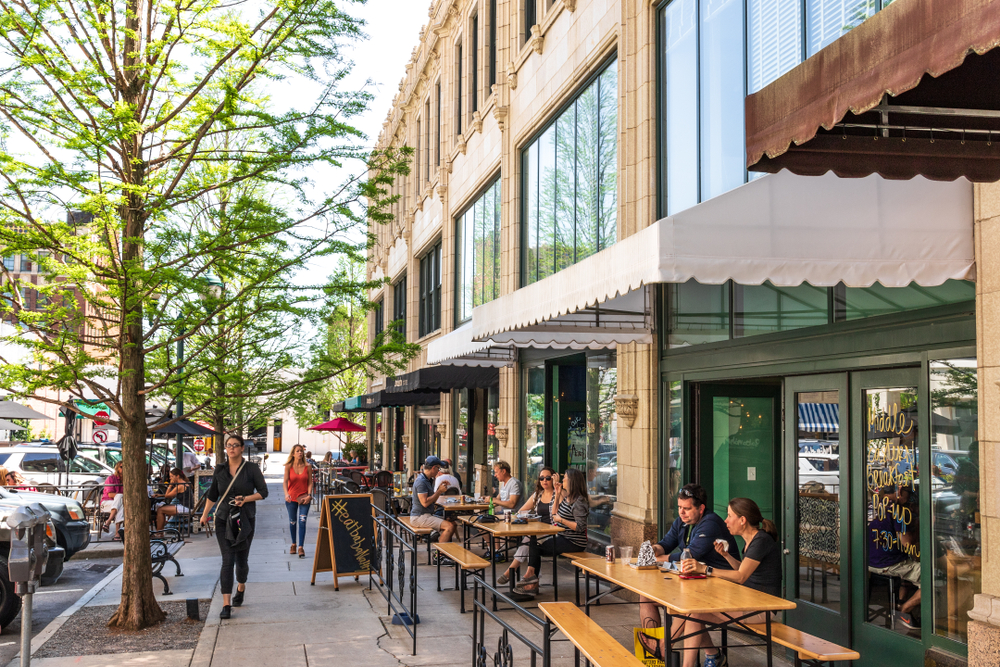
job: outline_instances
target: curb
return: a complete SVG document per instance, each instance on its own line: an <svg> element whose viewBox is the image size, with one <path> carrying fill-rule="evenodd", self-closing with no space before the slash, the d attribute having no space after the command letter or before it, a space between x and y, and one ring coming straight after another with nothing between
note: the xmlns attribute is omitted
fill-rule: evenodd
<svg viewBox="0 0 1000 667"><path fill-rule="evenodd" d="M210 667L213 659L220 625L219 613L222 609L222 597L215 595L218 584L218 579L213 587L212 602L201 634L191 660L190 667Z"/></svg>
<svg viewBox="0 0 1000 667"><path fill-rule="evenodd" d="M31 651L32 655L66 623L70 617L91 600L123 571L123 565L119 565L104 578L96 584L72 605L61 613L31 640ZM7 667L20 667L20 652L19 650Z"/></svg>

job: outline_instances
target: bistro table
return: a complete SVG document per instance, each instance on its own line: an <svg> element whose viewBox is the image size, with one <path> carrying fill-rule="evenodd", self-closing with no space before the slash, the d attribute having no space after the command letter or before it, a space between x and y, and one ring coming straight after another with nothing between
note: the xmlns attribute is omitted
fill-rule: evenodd
<svg viewBox="0 0 1000 667"><path fill-rule="evenodd" d="M456 496L440 496L436 502L436 504L442 507L447 511L456 512L479 512L487 510L489 506L488 503L477 503L466 497ZM455 502L449 502L448 498L455 498Z"/></svg>
<svg viewBox="0 0 1000 667"><path fill-rule="evenodd" d="M458 519L465 524L466 536L464 542L468 544L468 531L470 527L474 527L485 532L489 535L492 582L495 589L497 580L496 565L496 538L517 538L530 537L531 549L537 549L537 537L549 536L564 532L565 528L540 521L531 521L521 524L512 523L508 524L501 519L493 523L481 523L477 521L480 517L462 516ZM555 600L558 601L558 583L557 578L558 554L553 554L553 583L555 590ZM496 610L497 601L494 595L492 609ZM513 593L514 581L510 578L510 588Z"/></svg>
<svg viewBox="0 0 1000 667"><path fill-rule="evenodd" d="M794 602L713 576L702 579L680 580L677 572L666 572L659 570L639 570L621 562L610 563L601 559L573 560L573 565L585 573L587 597L585 611L590 615L590 605L606 595L625 588L666 608L669 620L664 632L669 656L672 642L714 630L723 631L723 648L729 649L725 632L732 626L738 631L748 617L762 611L768 612L790 610L797 606ZM672 640L670 629L673 617L688 620L695 614L725 613L735 617L726 623L703 623L704 629ZM771 615L767 613L765 622L767 661L768 667L772 667L772 650ZM608 581L611 589L590 597L590 576ZM756 634L744 627L745 634Z"/></svg>

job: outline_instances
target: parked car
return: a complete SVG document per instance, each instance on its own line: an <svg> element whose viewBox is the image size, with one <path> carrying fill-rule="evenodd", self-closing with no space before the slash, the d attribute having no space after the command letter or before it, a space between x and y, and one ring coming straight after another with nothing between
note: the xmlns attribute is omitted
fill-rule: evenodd
<svg viewBox="0 0 1000 667"><path fill-rule="evenodd" d="M605 465L598 468L594 483L594 487L598 492L610 495L617 495L617 454L609 459Z"/></svg>
<svg viewBox="0 0 1000 667"><path fill-rule="evenodd" d="M950 484L954 479L954 477L958 470L958 464L953 456L947 453L940 451L933 451L932 456L933 470L935 475L939 475L944 482Z"/></svg>
<svg viewBox="0 0 1000 667"><path fill-rule="evenodd" d="M84 443L79 446L78 451L91 457L112 468L122 460L122 451L120 443ZM146 456L148 464L153 466L154 470L158 470L162 467L166 460L159 451L155 450L152 452L147 451Z"/></svg>
<svg viewBox="0 0 1000 667"><path fill-rule="evenodd" d="M75 554L89 546L91 540L90 525L80 504L74 499L59 495L0 487L0 502L10 502L19 505L30 503L39 503L50 512L55 529L56 541L65 553L65 560L69 560Z"/></svg>
<svg viewBox="0 0 1000 667"><path fill-rule="evenodd" d="M799 464L799 487L805 486L810 483L822 484L824 492L838 495L840 482L839 469L839 455L835 454L812 452L800 453L798 458Z"/></svg>
<svg viewBox="0 0 1000 667"><path fill-rule="evenodd" d="M0 498L0 627L6 628L17 616L21 607L21 598L15 593L13 583L9 580L7 556L10 552L11 542L11 533L6 521L7 517L18 507L26 503L25 501ZM65 551L55 542L56 530L54 524L51 520L47 523L45 542L48 548L48 558L41 582L43 586L56 584L61 575L64 567Z"/></svg>
<svg viewBox="0 0 1000 667"><path fill-rule="evenodd" d="M19 445L0 448L0 464L9 470L20 473L27 481L37 484L45 483L54 485L59 483L77 486L100 483L113 472L112 468L85 454L80 454L70 462L63 461L54 445Z"/></svg>

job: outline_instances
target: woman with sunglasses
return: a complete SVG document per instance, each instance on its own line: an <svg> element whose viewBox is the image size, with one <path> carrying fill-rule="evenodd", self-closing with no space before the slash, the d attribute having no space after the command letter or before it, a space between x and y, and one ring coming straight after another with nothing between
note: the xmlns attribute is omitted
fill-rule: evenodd
<svg viewBox="0 0 1000 667"><path fill-rule="evenodd" d="M242 436L230 434L225 439L226 461L214 469L212 484L207 493L206 505L200 520L202 525L207 525L211 508L218 502L220 507L215 514L216 534L222 556L220 583L224 604L219 618L228 620L231 616L232 606L240 607L243 603L249 571L248 557L255 527L256 501L267 498L268 490L262 473L257 465L243 458L244 444ZM239 585L236 594L232 595L235 568L235 579ZM237 524L238 532L231 529Z"/></svg>
<svg viewBox="0 0 1000 667"><path fill-rule="evenodd" d="M533 509L540 517L539 521L546 523L551 523L553 505L557 502L557 495L555 487L559 480L559 475L550 467L546 466L541 468L534 492L520 509L519 513L530 513ZM530 538L525 537L516 552L508 569L497 579L497 583L502 585L508 583L510 578L523 562L527 561L529 553Z"/></svg>

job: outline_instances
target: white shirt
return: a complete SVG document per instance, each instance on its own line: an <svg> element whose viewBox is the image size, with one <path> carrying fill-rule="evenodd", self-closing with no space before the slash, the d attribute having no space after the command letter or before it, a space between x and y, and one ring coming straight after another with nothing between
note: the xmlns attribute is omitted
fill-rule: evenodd
<svg viewBox="0 0 1000 667"><path fill-rule="evenodd" d="M201 468L201 464L196 454L186 451L183 452L183 461L185 473L187 474Z"/></svg>
<svg viewBox="0 0 1000 667"><path fill-rule="evenodd" d="M460 485L458 479L453 475L446 473L440 473L434 480L434 491L437 491L443 481L447 481L450 487L451 488L460 489Z"/></svg>

